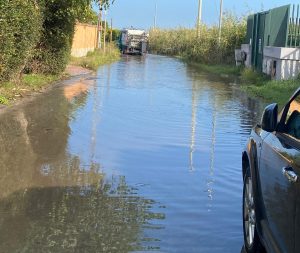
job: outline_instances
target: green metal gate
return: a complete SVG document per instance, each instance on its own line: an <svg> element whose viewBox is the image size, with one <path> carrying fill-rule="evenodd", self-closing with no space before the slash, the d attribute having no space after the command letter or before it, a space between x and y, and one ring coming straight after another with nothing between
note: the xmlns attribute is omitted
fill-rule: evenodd
<svg viewBox="0 0 300 253"><path fill-rule="evenodd" d="M299 6L298 9L298 13L297 18L290 18L290 5L286 5L281 7L270 10L271 11L257 13L248 17L247 28L247 39L246 43L251 45L252 49L252 65L257 71L262 71L263 57L263 51L265 46L282 47L287 47L289 43L292 44L296 44L293 39L297 38L296 34L298 33L298 38L300 38L300 31ZM290 35L290 31L293 31L293 36ZM293 7L293 12L295 12L295 7Z"/></svg>

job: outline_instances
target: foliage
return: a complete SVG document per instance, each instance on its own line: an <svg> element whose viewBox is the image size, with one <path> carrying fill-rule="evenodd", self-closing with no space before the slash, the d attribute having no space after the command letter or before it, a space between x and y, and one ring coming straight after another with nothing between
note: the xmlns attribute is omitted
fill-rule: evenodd
<svg viewBox="0 0 300 253"><path fill-rule="evenodd" d="M87 53L89 54L85 57L76 58L78 57L72 57L70 64L76 65L94 70L97 70L99 66L106 64L111 63L119 59L120 57L120 53L119 49L114 45L116 44L108 44L104 53L103 49L101 50L96 50L93 52Z"/></svg>
<svg viewBox="0 0 300 253"><path fill-rule="evenodd" d="M32 55L34 46L37 42L39 38L41 29L41 18L40 9L34 0L1 0L0 3L0 75L0 81L7 81L11 79L17 79L21 72L28 58Z"/></svg>
<svg viewBox="0 0 300 253"><path fill-rule="evenodd" d="M96 12L92 9L92 6L90 6L86 8L83 12L77 19L79 22L84 23L95 25L97 25L98 21L98 16Z"/></svg>
<svg viewBox="0 0 300 253"><path fill-rule="evenodd" d="M90 4L89 0L71 0L67 1L53 0L39 0L42 9L43 17L43 32L39 42L36 48L34 56L26 67L27 72L54 74L58 74L64 71L66 65L69 59L75 27L76 19L85 15L86 11L90 8Z"/></svg>
<svg viewBox="0 0 300 253"><path fill-rule="evenodd" d="M9 104L9 100L4 96L0 95L0 104L7 105Z"/></svg>
<svg viewBox="0 0 300 253"><path fill-rule="evenodd" d="M197 38L197 33L195 29L180 28L169 30L162 30L154 29L150 31L150 50L154 53L162 54L166 55L179 56L189 61L194 61L207 64L225 64L234 63L235 60L234 55L234 49L238 48L244 41L246 34L246 21L243 19L239 19L232 15L226 14L223 21L221 42L219 45L218 36L219 32L217 26L210 27L203 25L201 28L201 33L200 38Z"/></svg>

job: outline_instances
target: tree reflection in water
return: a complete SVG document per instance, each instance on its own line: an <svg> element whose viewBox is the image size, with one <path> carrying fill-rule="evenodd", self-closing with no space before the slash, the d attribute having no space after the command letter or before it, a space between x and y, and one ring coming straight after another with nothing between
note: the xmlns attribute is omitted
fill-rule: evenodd
<svg viewBox="0 0 300 253"><path fill-rule="evenodd" d="M163 227L153 225L154 220L165 219L164 214L151 212L156 205L155 201L138 196L136 190L126 184L124 177L116 176L108 179L101 171L100 164L94 163L84 167L80 158L70 154L67 147L70 133L69 122L72 118L74 113L86 102L86 92L72 100L65 98L62 90L58 89L47 95L47 100L42 96L38 97L31 103L1 116L0 127L0 243L0 252L125 252L151 249L155 248L155 239L145 237L145 231L149 229L159 229Z"/></svg>
<svg viewBox="0 0 300 253"><path fill-rule="evenodd" d="M64 176L72 178L78 180L77 185L50 187L42 187L19 191L0 201L0 246L1 252L127 252L139 250L146 250L154 245L145 248L142 241L146 241L149 246L155 239L144 238L144 228L157 229L162 227L151 225L151 220L158 219L164 219L164 214L150 212L156 202L138 196L135 190L127 185L124 177L114 177L109 180L105 180L104 176L97 172L99 166L91 165L87 172L75 166L79 165L77 157L72 160L73 168L65 168L72 173ZM48 173L57 173L57 167L54 171Z"/></svg>

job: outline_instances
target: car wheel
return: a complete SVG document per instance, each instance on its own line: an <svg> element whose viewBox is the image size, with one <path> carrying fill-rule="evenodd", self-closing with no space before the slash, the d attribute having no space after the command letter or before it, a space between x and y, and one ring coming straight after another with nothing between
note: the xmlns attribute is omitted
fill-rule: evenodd
<svg viewBox="0 0 300 253"><path fill-rule="evenodd" d="M256 226L256 218L253 188L252 180L249 169L248 167L245 177L244 181L243 194L243 223L244 237L244 241L245 251L248 253L257 253L262 251L262 247L260 241L257 231Z"/></svg>

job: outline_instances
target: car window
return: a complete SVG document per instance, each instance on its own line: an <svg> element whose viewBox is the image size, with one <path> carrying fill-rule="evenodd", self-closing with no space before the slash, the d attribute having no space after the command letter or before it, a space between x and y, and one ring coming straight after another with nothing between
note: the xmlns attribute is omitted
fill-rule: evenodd
<svg viewBox="0 0 300 253"><path fill-rule="evenodd" d="M290 135L300 140L300 96L297 96L291 103L289 109L286 120L285 125L285 132Z"/></svg>

